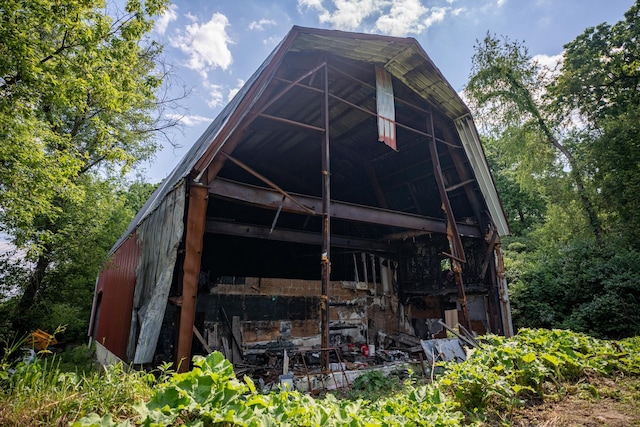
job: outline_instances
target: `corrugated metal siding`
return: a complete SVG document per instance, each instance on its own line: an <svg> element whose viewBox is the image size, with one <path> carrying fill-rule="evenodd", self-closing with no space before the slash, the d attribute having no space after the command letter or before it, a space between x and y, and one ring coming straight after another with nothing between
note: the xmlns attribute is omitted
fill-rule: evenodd
<svg viewBox="0 0 640 427"><path fill-rule="evenodd" d="M136 270L140 258L141 250L138 240L138 235L134 232L128 239L123 242L113 255L109 264L100 274L97 285L97 292L102 294L97 322L97 330L93 338L104 346L115 355L124 360L126 359L127 342L129 334L125 332L130 330L133 298L136 281Z"/></svg>

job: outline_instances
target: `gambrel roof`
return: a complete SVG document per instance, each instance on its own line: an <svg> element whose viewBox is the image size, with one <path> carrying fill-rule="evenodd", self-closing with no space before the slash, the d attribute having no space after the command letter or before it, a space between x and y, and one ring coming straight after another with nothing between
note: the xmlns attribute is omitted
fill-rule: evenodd
<svg viewBox="0 0 640 427"><path fill-rule="evenodd" d="M435 187L412 185L416 177L422 177L429 154L420 148L421 140L429 136L429 117L434 119L438 128L446 128L435 136L439 141L460 149L465 155L441 159L444 170L459 161L465 164L447 184L451 189L450 198L457 219L472 217L473 213L464 206L473 192L482 198L489 216L499 234L509 234L508 224L493 182L470 111L415 39L307 28L294 26L288 34L199 138L134 219L126 233L111 251L116 249L184 178L207 181L207 168L222 156L223 148L258 171L278 170L279 183L290 191L318 196L320 176L309 176L309 170L318 171L316 164L320 148L309 135L321 128L321 116L317 98L321 96L322 79L313 77L318 65L325 60L330 63L331 95L331 141L336 143L338 159L332 170L332 185L349 181L342 191L333 192L332 198L349 202L433 217L442 217L440 202L430 200ZM376 141L375 66L381 67L392 76L396 100L397 135L400 145L397 154ZM239 180L241 173L235 165L226 165L219 176ZM370 176L380 171L394 169L396 173L378 177L375 191L371 191ZM361 171L366 163L374 166L369 170ZM424 162L415 160L424 155Z"/></svg>

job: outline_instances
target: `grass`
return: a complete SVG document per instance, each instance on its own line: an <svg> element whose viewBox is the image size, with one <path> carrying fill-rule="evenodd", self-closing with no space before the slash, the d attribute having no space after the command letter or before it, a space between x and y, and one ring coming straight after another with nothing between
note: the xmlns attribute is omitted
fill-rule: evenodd
<svg viewBox="0 0 640 427"><path fill-rule="evenodd" d="M137 401L149 400L156 377L145 372L131 371L120 365L115 365L101 372L96 367L92 357L92 350L83 345L71 348L60 354L40 353L36 362L28 364L8 361L9 357L4 358L3 366L5 374L12 368L16 370L13 374L0 377L0 426L66 426L90 413L111 413L117 418L125 419L134 416L133 404Z"/></svg>

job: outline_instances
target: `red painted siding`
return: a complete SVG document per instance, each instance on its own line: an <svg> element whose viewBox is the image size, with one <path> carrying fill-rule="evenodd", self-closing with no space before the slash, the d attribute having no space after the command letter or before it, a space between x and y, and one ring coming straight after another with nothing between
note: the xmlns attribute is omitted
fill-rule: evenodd
<svg viewBox="0 0 640 427"><path fill-rule="evenodd" d="M132 308L136 279L136 270L141 254L137 233L133 233L116 251L104 268L99 277L97 287L97 292L102 294L100 306L98 312L97 327L94 339L103 345L111 352L123 360L127 361L126 351L131 323Z"/></svg>

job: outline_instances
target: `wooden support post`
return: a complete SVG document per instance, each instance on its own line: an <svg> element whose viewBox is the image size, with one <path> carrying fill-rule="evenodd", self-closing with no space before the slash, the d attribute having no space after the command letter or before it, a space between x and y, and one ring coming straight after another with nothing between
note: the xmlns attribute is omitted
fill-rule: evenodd
<svg viewBox="0 0 640 427"><path fill-rule="evenodd" d="M446 190L438 153L433 116L432 110L430 113L430 130L433 135L429 145L434 174L441 198L442 206L447 222L447 236L450 246L450 254L447 254L451 260L451 264L458 290L459 303L462 310L462 325L472 331L468 310L466 296L462 274L462 267L461 263L466 262L465 254L451 205Z"/></svg>
<svg viewBox="0 0 640 427"><path fill-rule="evenodd" d="M321 316L321 346L323 350L321 352L321 365L323 370L328 370L330 364L329 355L329 305L330 271L331 267L330 258L330 171L329 130L329 111L328 102L329 98L328 87L329 82L328 77L328 69L326 65L324 68L324 98L322 115L324 120L324 130L322 150L322 166L323 184L322 195L323 241L321 257L321 277L322 285L320 306Z"/></svg>
<svg viewBox="0 0 640 427"><path fill-rule="evenodd" d="M185 255L183 265L182 290L182 300L176 357L176 366L178 366L178 372L185 372L189 367L190 363L197 292L201 261L201 256L209 190L207 186L192 183L189 187L189 200L187 212L185 243Z"/></svg>
<svg viewBox="0 0 640 427"><path fill-rule="evenodd" d="M496 264L498 288L499 290L501 314L503 326L503 332L505 337L510 337L514 335L510 304L507 285L505 268L501 251L501 241L499 237L498 238L494 245Z"/></svg>

